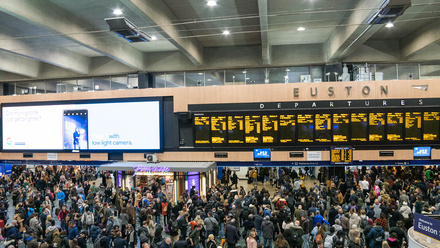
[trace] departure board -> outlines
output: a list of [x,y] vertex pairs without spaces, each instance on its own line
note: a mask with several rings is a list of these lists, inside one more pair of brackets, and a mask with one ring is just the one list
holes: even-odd
[[268,112],[264,111],[260,113],[250,112],[202,113],[193,113],[193,138],[195,147],[227,147],[228,145],[238,147],[252,147],[259,148],[269,145],[269,147],[282,146],[322,146],[326,144],[336,147],[355,145],[401,145],[414,146],[417,142],[426,145],[437,144],[440,140],[440,112],[431,111],[431,108],[411,108],[407,110],[395,108],[384,110],[377,109],[366,111],[354,110],[345,112],[338,110],[332,111],[328,109],[324,111],[314,110],[308,112],[302,111],[298,112],[292,111]]
[[404,113],[402,112],[389,112],[391,113],[387,113],[387,140],[390,141],[394,142],[399,141],[403,141],[404,135]]
[[280,115],[279,120],[279,141],[281,144],[285,144],[294,143],[295,141],[295,134],[296,124],[295,115]]
[[314,141],[313,137],[314,125],[314,115],[312,114],[300,114],[298,115],[297,116],[298,136],[298,142],[303,143],[312,142]]
[[439,116],[440,118],[440,113],[438,112],[424,112],[423,121],[423,140],[428,141],[439,141],[439,133],[440,121]]
[[406,112],[405,115],[405,140],[408,141],[421,141],[422,139],[422,113],[420,112]]
[[212,136],[211,138],[212,144],[225,144],[226,142],[226,134],[227,120],[226,116],[211,116],[211,128]]
[[331,114],[316,114],[315,117],[315,141],[318,142],[332,142],[332,131]]
[[245,139],[244,136],[244,119],[243,115],[235,115],[233,116],[228,116],[228,143],[231,144],[243,144]]
[[335,113],[332,120],[333,124],[333,141],[336,142],[348,142],[349,133],[350,115],[347,113]]
[[386,118],[385,113],[370,113],[369,116],[369,141],[377,142],[384,141],[385,139],[385,124]]
[[260,143],[261,123],[261,116],[257,115],[253,115],[251,116],[245,116],[245,142],[250,144],[254,143]]
[[195,135],[195,144],[209,144],[210,142],[210,117],[208,116],[196,116],[194,117]]
[[353,160],[353,151],[351,147],[332,147],[330,151],[330,160],[331,164],[352,164]]
[[278,141],[278,115],[263,115],[261,119],[262,138],[262,142],[265,143],[273,143]]
[[351,141],[356,142],[366,142],[369,140],[368,137],[367,129],[368,125],[368,117],[367,113],[352,113],[350,118],[351,122]]

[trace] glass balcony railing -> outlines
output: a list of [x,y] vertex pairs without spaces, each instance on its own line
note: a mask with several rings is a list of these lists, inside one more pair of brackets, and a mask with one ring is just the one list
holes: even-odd
[[81,78],[73,78],[29,81],[3,82],[3,95],[41,94],[54,93],[118,90],[143,88],[138,85],[160,88],[213,86],[228,85],[242,85],[288,83],[340,81],[368,81],[433,79],[440,78],[440,64],[423,64],[417,63],[395,64],[346,64],[315,66],[263,68],[251,68],[220,70],[212,70],[181,72],[151,73],[153,75],[148,77],[152,82],[139,82],[146,79],[135,74]]

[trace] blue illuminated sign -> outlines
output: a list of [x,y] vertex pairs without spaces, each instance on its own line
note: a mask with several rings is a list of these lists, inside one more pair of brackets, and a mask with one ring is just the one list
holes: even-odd
[[414,147],[413,153],[413,157],[431,157],[431,147]]
[[270,159],[271,155],[271,153],[270,149],[254,149],[254,159]]

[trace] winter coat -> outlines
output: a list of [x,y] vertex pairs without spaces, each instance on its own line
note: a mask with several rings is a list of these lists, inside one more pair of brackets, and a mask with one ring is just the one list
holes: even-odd
[[93,244],[97,238],[102,232],[102,231],[98,226],[94,225],[93,224],[90,230],[90,235],[92,239]]
[[273,223],[269,220],[264,220],[262,224],[261,229],[263,233],[262,235],[264,239],[269,239],[273,238],[274,232],[274,227]]

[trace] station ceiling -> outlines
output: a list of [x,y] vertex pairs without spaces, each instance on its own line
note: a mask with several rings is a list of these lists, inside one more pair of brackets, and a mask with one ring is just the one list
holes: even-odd
[[[383,4],[383,0],[216,0],[216,6],[209,6],[206,0],[76,0],[1,0],[0,8],[0,81],[95,76],[122,73],[247,68],[334,64],[343,62],[354,63],[437,63],[440,59],[440,0],[413,0],[410,8],[394,21],[394,27],[388,28],[383,24],[370,26],[366,21]],[[130,43],[110,31],[105,18],[116,17],[112,12],[119,8],[125,17],[147,34],[157,39],[149,42]]]

